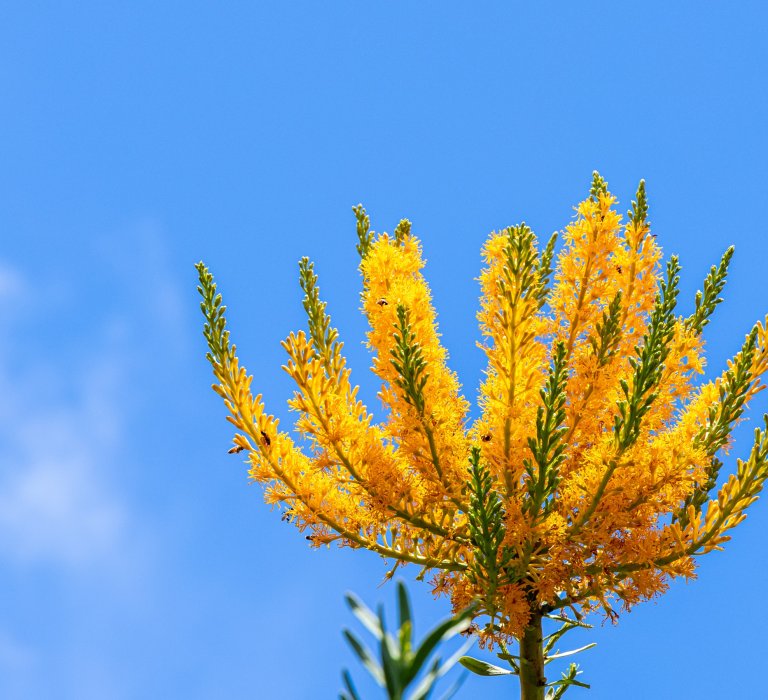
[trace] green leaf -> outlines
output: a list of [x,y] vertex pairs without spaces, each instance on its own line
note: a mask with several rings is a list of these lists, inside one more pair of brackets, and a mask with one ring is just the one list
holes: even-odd
[[353,613],[357,618],[376,639],[381,640],[382,636],[382,631],[377,616],[363,603],[352,593],[347,593],[344,598]]
[[[349,630],[344,630],[344,635],[356,654],[379,685],[386,689],[388,698],[402,700],[412,683],[417,682],[417,687],[408,700],[426,700],[440,678],[458,663],[459,658],[474,644],[474,639],[469,639],[445,661],[440,658],[431,657],[438,644],[467,629],[477,609],[476,605],[471,606],[460,613],[438,624],[426,637],[415,653],[411,653],[413,619],[410,601],[405,585],[399,581],[397,587],[399,629],[394,634],[388,633],[383,607],[378,607],[376,615],[352,594],[347,594],[346,599],[352,611],[370,632],[375,635],[379,643],[379,659],[375,660],[372,653]],[[344,696],[345,700],[357,700],[350,676]],[[428,665],[430,669],[417,681]]]
[[406,676],[406,685],[414,679],[426,662],[429,656],[439,644],[468,629],[476,607],[471,606],[454,617],[447,619],[434,628],[426,637],[416,651]]
[[565,652],[557,653],[547,656],[545,660],[545,664],[553,660],[567,657],[589,649],[595,647],[597,643],[591,643],[579,648]]
[[[409,699],[414,700],[422,696],[418,695],[418,691],[425,688],[432,689],[437,681],[451,670],[474,644],[474,639],[469,639],[450,657],[446,661],[441,664],[439,656],[433,663],[432,668],[426,678],[431,680],[429,686],[425,686],[423,680],[417,688],[416,694]],[[455,687],[452,693],[447,696],[448,698],[457,691],[459,687]],[[462,680],[457,685],[461,685]]]
[[402,652],[404,656],[409,655],[412,641],[412,625],[411,608],[406,586],[400,581],[397,582],[397,589],[399,622],[400,626],[398,635]]
[[486,676],[516,675],[513,671],[509,670],[469,656],[464,656],[459,659],[459,663],[470,671],[478,675]]
[[441,677],[448,673],[452,667],[454,667],[472,646],[474,646],[475,641],[471,636],[457,651],[442,664],[439,671],[439,676]]
[[549,684],[550,690],[547,694],[547,700],[559,700],[564,694],[569,687],[573,685],[589,689],[590,687],[588,684],[575,680],[576,676],[580,674],[579,668],[575,663],[571,663],[567,671],[563,673],[561,679]]
[[380,686],[384,687],[385,683],[384,672],[381,667],[374,659],[372,654],[351,631],[344,629],[343,634],[363,665],[369,672]]
[[425,700],[434,688],[435,684],[440,676],[440,659],[438,656],[434,661],[429,671],[419,683],[414,690],[413,694],[410,696],[409,700]]
[[468,677],[468,673],[464,671],[459,677],[455,683],[451,686],[441,698],[441,700],[449,700],[454,697]]
[[563,623],[561,627],[557,630],[544,638],[545,643],[543,649],[545,657],[546,657],[560,638],[569,631],[577,627],[591,628],[591,626],[582,622],[561,616],[548,616],[549,618]]
[[361,700],[360,697],[352,680],[350,673],[345,669],[342,675],[345,686],[347,691],[350,694],[347,696],[342,696],[346,699],[348,697],[349,700]]
[[408,682],[403,682],[403,675],[402,660],[399,658],[397,646],[391,636],[387,633],[385,624],[383,607],[378,607],[378,618],[380,627],[382,631],[382,638],[380,641],[380,646],[383,672],[387,690],[392,697],[400,697],[404,686],[407,686]]

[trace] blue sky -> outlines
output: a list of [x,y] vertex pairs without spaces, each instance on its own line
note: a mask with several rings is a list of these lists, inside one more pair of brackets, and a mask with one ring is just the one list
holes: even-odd
[[[296,263],[301,255],[311,256],[365,401],[377,406],[359,307],[352,205],[364,201],[378,230],[389,230],[406,215],[424,244],[443,336],[468,397],[474,397],[484,363],[475,342],[480,246],[490,230],[524,220],[542,237],[565,226],[597,167],[626,207],[641,176],[647,180],[654,229],[666,252],[681,256],[683,312],[709,267],[732,242],[737,250],[725,303],[708,329],[709,377],[721,370],[755,320],[768,312],[765,218],[768,183],[767,10],[764,3],[444,2],[1,3],[0,17],[0,600],[0,696],[10,698],[334,698],[344,664],[361,677],[342,641],[340,627],[351,622],[341,597],[350,588],[370,603],[393,600],[393,586],[379,587],[386,565],[373,555],[345,550],[310,551],[302,537],[263,504],[238,457],[227,456],[230,434],[205,365],[193,262],[206,259],[226,296],[234,338],[270,408],[286,421],[290,386],[279,341],[303,323]],[[757,622],[768,568],[765,545],[768,510],[760,501],[725,551],[703,559],[698,582],[674,585],[668,595],[592,632],[599,646],[581,658],[592,692],[573,690],[573,697],[642,699],[747,695],[763,662],[764,635]],[[460,697],[515,698],[515,681],[471,678]],[[422,584],[410,586],[423,629],[448,611]],[[728,466],[749,449],[753,422],[740,428]],[[763,395],[750,412],[754,420],[768,407]]]

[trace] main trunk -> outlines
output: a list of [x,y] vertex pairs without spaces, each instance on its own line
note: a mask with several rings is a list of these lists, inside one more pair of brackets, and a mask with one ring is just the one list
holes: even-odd
[[521,700],[544,700],[546,680],[544,674],[543,635],[542,630],[542,620],[541,615],[535,615],[531,619],[520,642],[520,670]]

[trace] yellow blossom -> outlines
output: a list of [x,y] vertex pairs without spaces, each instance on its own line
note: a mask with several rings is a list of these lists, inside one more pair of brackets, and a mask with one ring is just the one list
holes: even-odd
[[267,501],[280,507],[316,546],[332,542],[376,552],[394,564],[415,563],[431,575],[435,593],[449,595],[457,609],[479,600],[475,629],[488,646],[515,638],[528,650],[543,616],[569,610],[579,614],[600,608],[613,618],[616,601],[625,609],[665,591],[672,577],[694,577],[696,556],[721,548],[756,499],[768,474],[768,427],[756,431],[752,452],[729,477],[721,479],[719,455],[730,447],[730,435],[768,370],[768,337],[765,324],[758,323],[718,379],[696,386],[705,366],[703,330],[720,297],[732,248],[709,274],[690,317],[676,316],[679,265],[673,257],[662,270],[662,254],[648,223],[644,184],[624,222],[604,181],[596,173],[589,198],[578,205],[556,256],[554,236],[542,247],[525,223],[492,233],[483,249],[478,319],[488,366],[479,393],[479,417],[468,425],[468,406],[440,338],[420,244],[406,220],[391,234],[374,235],[363,207],[356,207],[363,284],[362,309],[370,324],[368,340],[387,418],[378,425],[360,399],[341,351],[343,346],[321,300],[312,264],[303,259],[300,270],[309,329],[290,334],[283,344],[289,357],[284,368],[297,385],[289,405],[297,416],[295,428],[311,447],[304,453],[251,392],[251,379],[239,362],[225,326],[224,309],[209,271],[198,265],[215,390],[222,396],[236,431],[234,452],[246,451],[252,479],[265,485]]

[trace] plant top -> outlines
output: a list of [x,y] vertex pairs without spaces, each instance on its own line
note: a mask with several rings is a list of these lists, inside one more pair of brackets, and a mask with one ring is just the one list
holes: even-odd
[[603,179],[595,172],[591,191],[564,232],[560,253],[555,255],[556,234],[542,247],[525,223],[492,233],[483,248],[479,323],[488,364],[479,395],[480,418],[469,422],[467,404],[440,340],[429,288],[424,280],[421,244],[404,219],[391,234],[374,234],[364,209],[355,206],[364,312],[371,326],[367,337],[387,419],[379,425],[361,402],[342,353],[342,343],[320,297],[313,265],[304,257],[299,266],[308,326],[282,342],[289,358],[284,368],[298,386],[288,405],[297,413],[296,430],[312,447],[305,454],[251,390],[251,378],[240,363],[225,326],[224,309],[211,274],[201,262],[198,266],[215,391],[223,398],[237,432],[233,451],[247,451],[251,478],[266,485],[266,502],[278,505],[315,546],[332,543],[371,550],[396,563],[414,563],[430,576],[435,593],[449,595],[457,612],[477,601],[474,629],[485,644],[527,638],[545,615],[576,615],[602,608],[609,616],[665,591],[671,578],[695,576],[696,557],[721,548],[760,491],[768,474],[768,428],[756,429],[753,448],[724,481],[718,456],[728,448],[731,431],[758,390],[768,366],[768,338],[764,324],[756,324],[719,378],[696,386],[704,367],[703,331],[720,299],[733,249],[709,272],[689,317],[676,315],[680,266],[675,256],[662,266],[662,253],[650,229],[644,184],[624,221]]

